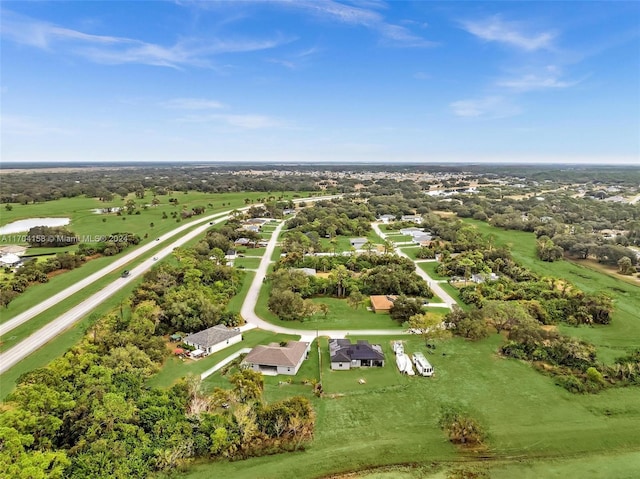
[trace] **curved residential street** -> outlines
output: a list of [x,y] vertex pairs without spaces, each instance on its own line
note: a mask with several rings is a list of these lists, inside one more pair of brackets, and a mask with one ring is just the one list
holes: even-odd
[[[274,231],[269,241],[264,255],[241,308],[241,315],[249,325],[240,329],[245,330],[255,328],[281,333],[301,336],[301,340],[310,342],[318,336],[328,336],[332,338],[344,338],[348,335],[387,335],[412,334],[408,332],[395,329],[386,330],[382,329],[366,330],[309,330],[290,328],[274,325],[260,318],[255,312],[255,308],[261,288],[280,234],[285,222],[281,222]],[[425,278],[434,292],[440,296],[448,305],[457,303],[448,295],[423,271],[416,265],[417,270],[421,277]],[[374,229],[383,239],[384,236],[377,226],[373,225]],[[438,287],[432,288],[432,283]],[[438,290],[442,291],[442,297]]]
[[[446,307],[450,308],[457,303],[450,295],[417,264],[416,265],[416,273],[426,281],[431,289],[443,302]],[[386,239],[387,235],[381,231],[378,224],[372,222],[372,227],[374,230],[381,238]],[[411,259],[405,253],[401,251],[399,247],[394,247],[395,250],[398,255]]]

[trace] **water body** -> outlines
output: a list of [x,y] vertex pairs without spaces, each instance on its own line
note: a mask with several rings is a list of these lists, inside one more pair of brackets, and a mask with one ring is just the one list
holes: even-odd
[[70,218],[30,218],[12,222],[4,226],[0,227],[0,234],[4,235],[24,232],[28,232],[32,227],[39,226],[56,227],[68,225],[70,222]]

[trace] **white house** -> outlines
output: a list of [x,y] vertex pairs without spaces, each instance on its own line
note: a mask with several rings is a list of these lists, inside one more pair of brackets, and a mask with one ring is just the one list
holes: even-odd
[[424,235],[425,233],[423,229],[416,227],[412,227],[408,228],[404,228],[399,231],[403,235],[415,236],[420,235]]
[[184,343],[196,348],[196,350],[201,350],[205,354],[212,354],[225,348],[242,340],[242,336],[240,330],[236,328],[228,328],[223,325],[217,325],[208,329],[186,336],[183,340]]
[[249,352],[243,361],[253,370],[268,375],[275,375],[279,374],[290,375],[295,375],[308,355],[310,348],[310,342],[289,341],[285,346],[281,346],[277,343],[272,343],[266,346],[262,345],[258,345]]
[[0,257],[0,265],[5,266],[14,266],[21,262],[21,258],[15,254],[13,253],[7,253],[1,256]]
[[423,219],[421,215],[404,215],[401,217],[401,221],[412,222],[418,224],[422,223]]
[[378,217],[378,220],[385,224],[395,221],[396,216],[391,214],[386,214]]

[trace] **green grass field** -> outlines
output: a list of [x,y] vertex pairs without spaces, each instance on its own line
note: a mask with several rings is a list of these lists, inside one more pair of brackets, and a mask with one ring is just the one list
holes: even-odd
[[402,329],[401,325],[391,319],[387,314],[376,314],[367,310],[365,304],[357,309],[353,309],[347,304],[346,299],[330,298],[312,298],[313,302],[318,304],[323,303],[329,305],[329,312],[326,318],[319,313],[302,322],[296,321],[282,321],[268,309],[267,305],[270,289],[270,283],[261,289],[256,307],[256,312],[259,317],[275,325],[291,328],[308,330],[329,329]]
[[256,269],[260,266],[261,259],[257,258],[253,258],[239,257],[234,260],[234,266],[238,268]]
[[496,244],[506,244],[511,248],[514,259],[538,274],[565,279],[584,291],[589,292],[603,291],[611,295],[614,299],[615,310],[611,325],[587,327],[572,327],[559,325],[562,332],[584,339],[598,346],[598,359],[608,362],[627,353],[640,345],[640,291],[640,287],[568,260],[564,260],[551,263],[538,260],[535,255],[535,235],[531,233],[498,229],[480,221],[464,219],[469,223],[474,225],[484,233],[494,235]]
[[[327,363],[326,340],[321,339],[323,362],[322,375],[325,397],[313,400],[318,414],[316,440],[305,452],[252,459],[242,462],[199,465],[185,476],[194,479],[215,476],[241,478],[311,478],[387,465],[414,463],[441,463],[442,467],[428,474],[425,469],[417,476],[412,469],[367,473],[360,477],[385,479],[422,477],[445,478],[446,472],[460,462],[473,464],[474,454],[461,452],[450,445],[436,425],[440,405],[453,403],[460,404],[482,423],[489,435],[487,450],[481,453],[485,460],[477,463],[490,471],[490,477],[509,478],[567,477],[574,478],[637,477],[640,459],[640,388],[610,389],[596,395],[574,395],[555,385],[552,378],[539,373],[526,363],[501,358],[495,353],[504,339],[498,334],[474,344],[458,338],[438,342],[436,352],[428,356],[437,371],[433,379],[399,376],[390,357],[389,338],[367,338],[384,346],[388,362],[382,370],[331,372]],[[515,259],[538,273],[567,279],[585,291],[607,290],[615,299],[617,308],[612,325],[592,328],[560,327],[564,331],[596,343],[600,358],[612,358],[640,344],[640,326],[637,312],[640,308],[640,295],[636,286],[570,262],[542,263],[534,257],[535,237],[531,234],[500,230],[483,223],[471,221],[485,232],[493,234],[497,244],[510,244]],[[426,350],[418,336],[406,337],[406,351]],[[421,263],[421,267],[434,276],[436,263]],[[443,283],[444,288],[457,297],[455,288]]]
[[[637,451],[640,446],[640,390],[636,388],[608,390],[598,395],[574,395],[555,385],[552,379],[535,371],[527,364],[498,357],[495,352],[502,340],[501,336],[493,335],[477,344],[458,339],[438,342],[436,352],[429,354],[419,337],[405,337],[407,352],[423,351],[435,367],[436,375],[432,378],[402,376],[397,372],[389,344],[392,337],[369,337],[370,342],[382,344],[387,360],[384,368],[374,370],[330,371],[327,363],[326,340],[321,339],[323,360],[322,379],[325,395],[322,399],[313,399],[318,417],[315,442],[304,452],[258,458],[230,463],[224,462],[196,466],[185,476],[194,479],[212,477],[255,478],[309,478],[391,464],[444,462],[473,460],[475,454],[461,452],[449,444],[437,426],[440,407],[445,404],[460,404],[482,423],[489,433],[488,449],[480,454],[486,457],[486,464],[500,463],[495,477],[519,477],[520,470],[529,477],[560,477],[544,475],[557,467],[555,460],[576,455],[600,455],[613,451]],[[582,466],[577,470],[587,473],[592,468],[606,467],[606,456],[602,465]],[[524,465],[520,461],[544,457],[546,462]],[[571,474],[571,466],[560,468],[567,477],[584,477]],[[505,460],[518,459],[520,463],[504,465]],[[629,470],[629,466],[621,466],[620,471]],[[631,464],[638,463],[633,454]],[[615,477],[603,475],[590,477]]]
[[253,280],[255,276],[255,273],[250,271],[245,272],[241,290],[233,297],[232,297],[227,306],[227,311],[235,312],[240,313],[241,308],[247,293]]
[[419,267],[427,273],[432,279],[437,280],[443,280],[448,278],[437,273],[437,268],[440,263],[435,261],[430,261],[428,262],[421,262],[417,263]]
[[418,245],[414,246],[401,247],[400,250],[413,260],[419,259],[416,256],[420,248]]

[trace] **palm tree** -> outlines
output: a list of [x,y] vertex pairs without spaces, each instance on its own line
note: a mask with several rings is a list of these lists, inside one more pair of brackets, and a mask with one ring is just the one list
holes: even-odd
[[350,271],[343,265],[339,265],[331,272],[330,277],[331,281],[335,284],[337,292],[337,297],[343,297],[346,293],[346,286],[350,277]]

